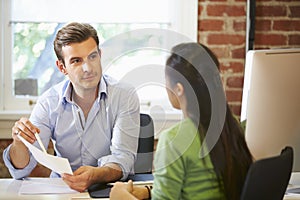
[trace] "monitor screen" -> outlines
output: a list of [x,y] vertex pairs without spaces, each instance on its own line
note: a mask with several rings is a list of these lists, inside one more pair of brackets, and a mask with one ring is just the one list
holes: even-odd
[[281,150],[286,146],[292,146],[294,150],[294,162],[293,171],[300,171],[300,48],[298,49],[284,49],[262,50],[252,50],[247,52],[244,79],[244,83],[242,104],[241,121],[246,120],[246,124],[245,137],[250,150],[255,159],[259,159],[280,154]]

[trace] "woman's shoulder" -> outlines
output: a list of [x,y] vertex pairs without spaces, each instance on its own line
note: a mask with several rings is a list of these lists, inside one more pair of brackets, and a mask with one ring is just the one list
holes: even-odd
[[197,130],[193,122],[190,118],[187,118],[175,124],[161,132],[161,134],[165,134],[170,136],[178,134],[182,134],[184,132],[193,132],[197,131]]
[[163,144],[170,146],[170,144],[172,144],[171,146],[173,146],[177,148],[185,144],[185,143],[189,143],[189,144],[193,141],[195,137],[198,137],[198,131],[195,126],[191,119],[187,118],[165,130],[160,133],[159,137],[159,141],[162,145]]

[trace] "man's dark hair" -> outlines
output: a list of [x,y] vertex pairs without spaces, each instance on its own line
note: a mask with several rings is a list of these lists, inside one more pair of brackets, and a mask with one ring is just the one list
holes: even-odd
[[99,45],[99,39],[97,33],[97,32],[90,24],[73,22],[68,24],[59,30],[56,35],[54,42],[54,50],[59,61],[60,59],[64,64],[64,59],[62,53],[62,47],[68,45],[72,43],[79,43],[84,41],[90,38],[91,36],[95,41],[98,47]]

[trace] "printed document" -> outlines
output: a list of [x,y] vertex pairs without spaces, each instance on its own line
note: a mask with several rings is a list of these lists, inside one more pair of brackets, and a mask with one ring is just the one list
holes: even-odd
[[18,136],[22,142],[26,145],[34,157],[39,163],[55,172],[59,174],[65,173],[73,175],[73,173],[69,162],[68,159],[55,156],[45,153],[27,141],[21,136],[19,134]]

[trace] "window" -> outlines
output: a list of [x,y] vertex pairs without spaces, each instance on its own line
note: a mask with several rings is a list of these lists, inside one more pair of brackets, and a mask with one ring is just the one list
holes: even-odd
[[[8,111],[15,110],[31,110],[37,97],[47,89],[65,78],[57,69],[55,63],[56,58],[54,53],[52,44],[57,30],[67,22],[76,21],[91,23],[98,31],[103,49],[103,57],[107,56],[107,63],[102,64],[104,73],[108,74],[118,79],[122,79],[136,86],[143,110],[151,107],[158,112],[162,109],[171,109],[164,87],[163,66],[168,52],[158,48],[148,48],[144,43],[155,42],[161,45],[166,44],[165,38],[159,39],[152,38],[151,33],[140,34],[140,38],[129,34],[133,31],[148,28],[155,30],[169,30],[182,34],[193,41],[197,41],[197,14],[198,0],[109,0],[111,1],[99,0],[13,0],[9,1],[1,0],[1,26],[0,73],[1,79],[0,96],[0,110]],[[121,48],[126,48],[128,40],[137,42],[137,47],[146,47],[130,49],[114,57],[109,57],[109,51],[105,51],[106,44],[117,37],[124,37],[128,39],[117,45]],[[143,76],[147,77],[147,82],[143,81]]]

